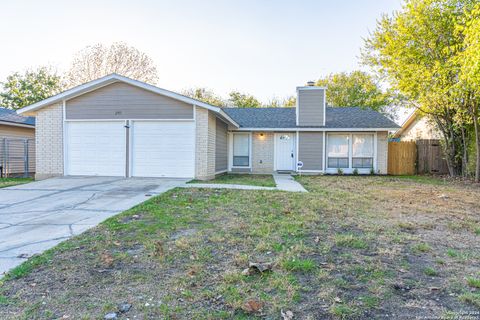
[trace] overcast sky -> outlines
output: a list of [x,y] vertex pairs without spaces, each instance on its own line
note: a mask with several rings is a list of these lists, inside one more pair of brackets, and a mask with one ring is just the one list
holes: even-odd
[[177,91],[191,87],[207,87],[223,95],[234,89],[253,94],[266,101],[273,97],[284,97],[295,93],[295,87],[333,72],[350,71],[359,68],[358,59],[363,40],[374,27],[382,13],[389,13],[400,8],[401,0],[352,0],[282,1],[278,0],[198,1],[126,1],[116,0],[48,1],[0,0],[0,82],[12,72],[42,65],[51,65],[62,71],[67,68],[74,53],[86,46],[100,42],[108,44],[117,41],[123,41],[148,54],[156,63],[159,74],[159,87]]

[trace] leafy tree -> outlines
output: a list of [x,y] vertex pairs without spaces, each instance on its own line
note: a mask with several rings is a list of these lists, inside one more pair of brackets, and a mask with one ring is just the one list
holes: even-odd
[[332,74],[320,79],[316,83],[317,86],[325,86],[329,88],[326,92],[327,104],[334,107],[348,107],[355,106],[372,109],[389,115],[392,112],[391,107],[394,102],[391,94],[383,91],[379,83],[370,75],[365,72],[359,71],[354,71],[350,73],[340,73]]
[[393,88],[397,90],[407,98],[412,106],[419,109],[433,119],[442,133],[443,137],[449,170],[452,176],[461,174],[463,169],[462,162],[463,152],[466,144],[464,140],[465,122],[459,107],[461,100],[455,89],[459,73],[459,67],[454,58],[463,44],[463,37],[456,30],[464,21],[466,12],[470,11],[478,0],[407,0],[400,11],[395,12],[392,16],[385,15],[378,21],[376,29],[368,38],[363,52],[363,62],[375,68],[379,75],[385,77]]
[[475,181],[480,182],[480,127],[479,120],[480,90],[480,4],[477,4],[473,10],[467,15],[465,24],[458,25],[457,28],[460,37],[464,37],[463,45],[457,57],[454,61],[459,64],[460,72],[459,80],[457,84],[455,92],[458,96],[459,100],[462,104],[468,117],[473,122],[476,150],[475,173]]
[[198,87],[200,88],[195,88],[184,90],[183,93],[184,95],[198,100],[215,106],[219,106],[221,107],[225,106],[225,102],[222,98],[217,95],[212,91],[205,88],[204,88]]
[[270,100],[265,106],[266,107],[294,107],[296,104],[296,97],[294,96],[288,96],[288,97],[281,99],[275,97]]
[[18,109],[32,104],[59,93],[63,88],[61,77],[49,67],[41,67],[34,70],[28,70],[23,73],[16,72],[10,75],[6,79],[6,81],[1,83],[2,89],[0,93],[0,105],[12,109]]
[[153,61],[149,56],[135,48],[122,42],[118,42],[108,46],[101,44],[96,44],[92,46],[88,46],[76,54],[71,65],[66,77],[67,84],[71,87],[88,82],[112,73],[115,73],[141,81],[149,83],[156,83],[158,79],[157,69]]
[[237,91],[233,91],[229,93],[229,99],[228,101],[230,105],[235,107],[242,108],[253,107],[258,108],[263,106],[262,103],[253,96],[248,94],[241,93]]

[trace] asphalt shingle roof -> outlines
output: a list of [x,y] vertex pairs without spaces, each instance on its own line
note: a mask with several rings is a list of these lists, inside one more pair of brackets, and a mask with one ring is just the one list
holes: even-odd
[[0,122],[8,122],[12,123],[28,125],[35,126],[35,118],[33,117],[26,117],[19,115],[13,110],[8,109],[1,107],[0,108]]
[[[295,108],[223,108],[224,111],[243,128],[317,128],[311,126],[296,126],[296,115]],[[398,125],[380,113],[371,109],[356,107],[326,107],[326,126],[318,126],[318,128],[400,128]]]

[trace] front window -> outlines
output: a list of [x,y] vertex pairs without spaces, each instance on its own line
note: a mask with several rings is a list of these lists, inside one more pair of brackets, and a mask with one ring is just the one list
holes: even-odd
[[328,140],[327,144],[328,148],[327,150],[328,166],[330,168],[349,168],[349,135],[343,134],[328,134]]
[[233,166],[238,167],[249,167],[250,161],[250,138],[249,134],[237,134],[239,133],[233,135]]
[[352,168],[373,168],[374,143],[373,134],[352,134]]

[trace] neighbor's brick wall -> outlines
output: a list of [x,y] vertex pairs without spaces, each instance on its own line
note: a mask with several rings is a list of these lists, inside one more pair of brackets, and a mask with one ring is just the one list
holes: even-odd
[[213,111],[208,111],[208,153],[207,172],[207,176],[214,178],[216,169],[216,164],[215,160],[216,152],[216,117]]
[[252,173],[272,173],[274,170],[274,133],[270,132],[263,132],[263,137],[260,136],[261,132],[252,132]]
[[61,102],[60,104],[55,104],[41,109],[35,114],[36,120],[36,173],[35,178],[39,180],[63,175],[63,110]]
[[195,176],[197,179],[204,180],[213,179],[215,176],[215,144],[216,122],[214,113],[204,108],[196,107],[196,145]]
[[388,134],[387,130],[382,132],[377,132],[377,173],[383,174],[387,174],[388,156]]

